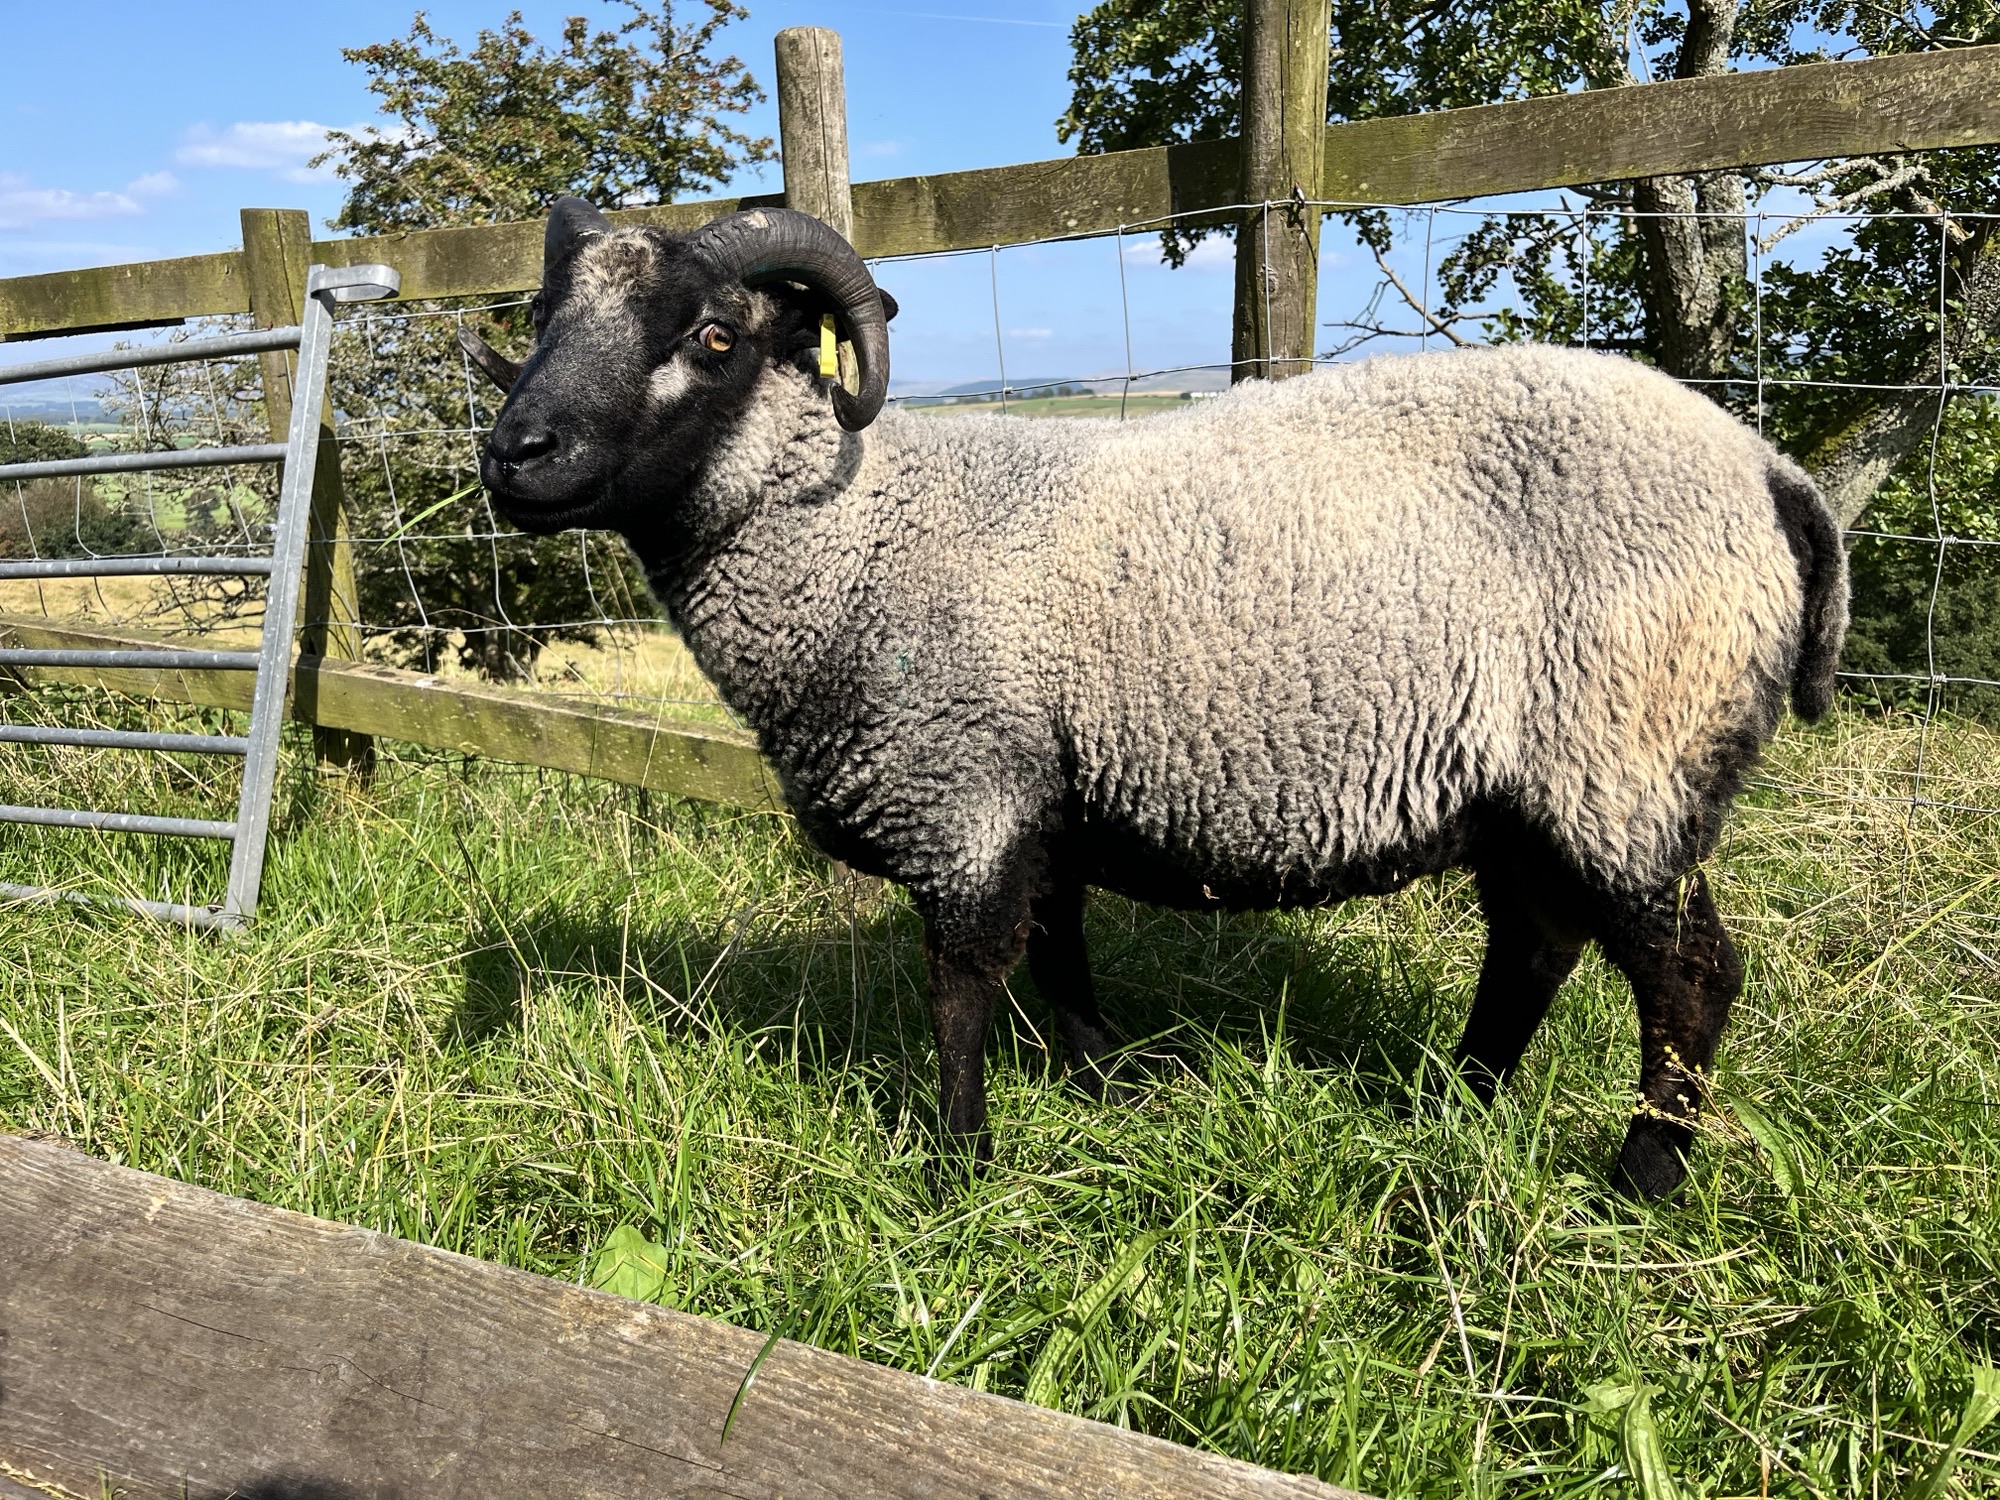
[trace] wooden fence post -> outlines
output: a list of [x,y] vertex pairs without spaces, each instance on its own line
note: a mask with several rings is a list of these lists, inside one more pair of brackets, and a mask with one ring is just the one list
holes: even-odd
[[1315,343],[1317,274],[1321,213],[1303,202],[1319,197],[1323,172],[1330,27],[1329,0],[1245,0],[1242,89],[1241,202],[1273,205],[1249,211],[1240,223],[1237,238],[1232,380],[1256,378],[1280,379],[1309,371]]
[[[322,426],[313,486],[301,619],[301,654],[357,661],[361,655],[359,595],[329,395],[322,411]],[[305,278],[311,252],[310,216],[302,210],[244,209],[240,212],[246,281],[251,314],[260,329],[297,324],[303,316]],[[314,723],[315,752],[321,764],[365,778],[373,768],[373,742],[370,737]],[[271,440],[285,441],[291,416],[292,355],[277,351],[260,356]]]
[[836,31],[815,27],[795,27],[779,31],[774,39],[785,207],[815,216],[852,242],[855,227],[851,202],[841,39]]
[[[813,215],[853,243],[854,218],[851,200],[842,49],[839,33],[827,28],[796,27],[779,31],[774,40],[785,207]],[[842,342],[839,355],[842,382],[852,390],[857,372],[850,344]]]

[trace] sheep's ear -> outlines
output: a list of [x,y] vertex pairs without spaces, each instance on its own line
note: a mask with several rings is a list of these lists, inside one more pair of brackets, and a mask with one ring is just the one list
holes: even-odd
[[457,331],[457,338],[461,347],[474,364],[503,392],[509,392],[521,372],[521,365],[504,357],[495,350],[477,333],[461,324]]
[[544,264],[551,267],[564,259],[581,239],[608,233],[611,227],[603,213],[594,205],[579,197],[565,196],[556,201],[551,211],[545,235]]
[[893,322],[899,311],[899,305],[892,295],[878,285],[877,290],[883,309],[885,320]]

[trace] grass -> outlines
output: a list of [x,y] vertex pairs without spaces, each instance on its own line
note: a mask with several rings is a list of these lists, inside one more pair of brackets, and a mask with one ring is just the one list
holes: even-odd
[[[1593,956],[1567,988],[1514,1085],[1490,1113],[1463,1105],[1436,1070],[1467,1008],[1481,932],[1460,878],[1319,914],[1210,919],[1095,899],[1089,926],[1107,1012],[1145,1056],[1150,1085],[1131,1110],[1089,1105],[1052,1068],[1026,973],[990,1051],[999,1164],[969,1185],[930,1171],[933,1078],[914,917],[901,897],[841,885],[784,820],[654,799],[618,786],[442,757],[391,760],[365,795],[288,761],[259,925],[235,942],[67,908],[0,907],[0,1128],[55,1130],[103,1158],[573,1280],[588,1277],[698,1312],[1388,1495],[1664,1493],[1661,1464],[1689,1495],[1902,1496],[1937,1464],[2000,1337],[2000,819],[1898,802],[1921,750],[1928,797],[2000,806],[2000,739],[1976,727],[1845,714],[1817,730],[1789,729],[1736,819],[1713,873],[1750,967],[1685,1199],[1657,1209],[1614,1200],[1603,1189],[1637,1067],[1630,996]],[[220,850],[0,830],[0,879],[85,869],[131,893],[199,896],[221,887]],[[0,758],[12,799],[195,807],[201,785],[158,760],[22,751]],[[1991,1427],[1952,1458],[1943,1493],[2000,1494]]]

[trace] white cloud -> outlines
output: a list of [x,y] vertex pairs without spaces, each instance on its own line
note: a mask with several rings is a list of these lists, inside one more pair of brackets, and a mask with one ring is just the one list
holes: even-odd
[[[310,169],[305,163],[325,149],[329,128],[314,121],[237,121],[219,130],[205,123],[189,127],[174,159],[185,166],[272,171],[284,180],[295,182],[325,180],[333,176],[329,168]],[[345,127],[355,133],[366,132],[367,126]]]
[[1032,339],[1048,339],[1054,337],[1054,330],[1044,327],[1027,327],[1006,329],[1006,335],[1011,338]]
[[[1200,271],[1233,270],[1235,245],[1232,239],[1220,234],[1210,234],[1191,249],[1185,258],[1184,267]],[[1158,237],[1149,233],[1128,241],[1124,253],[1127,265],[1146,268],[1163,268],[1163,263]]]
[[144,200],[174,191],[179,183],[168,173],[154,173],[140,177],[119,191],[79,192],[71,189],[38,187],[14,174],[0,173],[0,230],[20,230],[39,223],[58,221],[83,221],[138,216],[145,212]]
[[895,157],[903,154],[904,146],[900,141],[889,139],[862,143],[861,155],[875,157]]

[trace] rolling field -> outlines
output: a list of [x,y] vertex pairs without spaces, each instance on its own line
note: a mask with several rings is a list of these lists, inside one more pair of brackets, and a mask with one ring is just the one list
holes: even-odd
[[[404,751],[367,791],[316,776],[294,744],[280,790],[263,917],[241,941],[161,929],[123,914],[0,907],[0,1129],[52,1131],[101,1156],[226,1191],[622,1291],[1391,1496],[1552,1495],[1626,1493],[1807,1496],[2000,1493],[1995,1430],[1972,1425],[1936,1490],[1913,1489],[1945,1459],[2000,1326],[2000,819],[1897,802],[1920,753],[1929,798],[2000,807],[2000,737],[1966,724],[1920,725],[1847,711],[1819,730],[1790,729],[1753,792],[1714,863],[1715,887],[1750,964],[1685,1198],[1647,1209],[1604,1191],[1637,1063],[1630,995],[1593,955],[1564,992],[1518,1079],[1490,1113],[1466,1105],[1440,1073],[1476,976],[1481,926],[1461,878],[1317,914],[1214,919],[1095,898],[1088,923],[1105,1007],[1145,1083],[1133,1108],[1089,1104],[1052,1067],[1026,972],[991,1047],[998,1164],[972,1183],[931,1168],[933,1075],[915,918],[900,894],[844,885],[780,817],[739,814],[551,774]],[[220,887],[221,850],[0,828],[0,879],[76,879],[135,894],[198,896]],[[209,808],[197,773],[154,760],[10,750],[0,760],[12,800]]]

